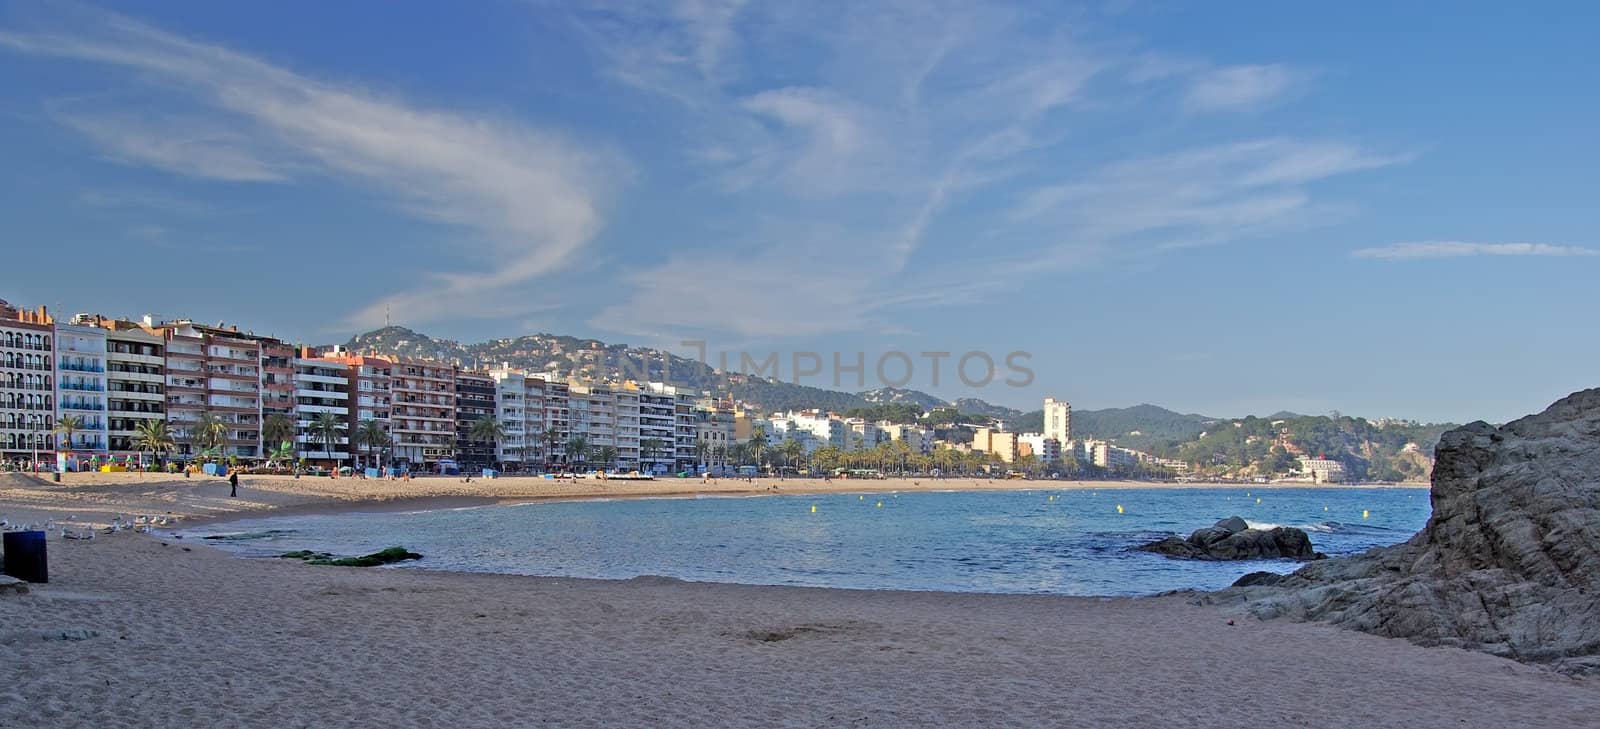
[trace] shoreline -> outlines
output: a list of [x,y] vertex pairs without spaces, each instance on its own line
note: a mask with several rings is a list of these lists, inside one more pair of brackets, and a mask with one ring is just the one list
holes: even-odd
[[59,485],[41,475],[0,473],[0,516],[19,523],[75,516],[83,523],[106,524],[117,514],[174,515],[186,525],[213,524],[265,516],[426,510],[553,501],[601,499],[735,497],[802,495],[1009,491],[1229,489],[1267,491],[1278,489],[1426,489],[1428,484],[1245,484],[1118,481],[996,480],[965,477],[865,479],[758,479],[753,483],[735,479],[700,480],[671,478],[646,481],[582,479],[567,482],[533,477],[503,477],[466,483],[455,477],[425,476],[406,481],[255,475],[242,476],[239,497],[229,497],[227,480],[203,476],[186,478],[163,474],[111,473],[66,474]]

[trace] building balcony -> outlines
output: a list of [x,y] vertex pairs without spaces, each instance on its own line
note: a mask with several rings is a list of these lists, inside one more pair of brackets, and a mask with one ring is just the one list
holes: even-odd
[[299,388],[294,390],[294,397],[347,400],[349,396],[347,392],[330,390],[323,390]]
[[107,355],[108,360],[112,362],[123,362],[159,366],[165,365],[165,357],[157,355],[148,355],[128,353],[108,352]]
[[81,365],[62,362],[58,364],[58,368],[64,371],[68,371],[92,373],[104,373],[104,367],[96,365]]

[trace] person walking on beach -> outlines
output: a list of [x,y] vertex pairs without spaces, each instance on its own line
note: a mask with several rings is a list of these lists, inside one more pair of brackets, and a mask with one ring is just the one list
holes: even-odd
[[230,497],[237,497],[237,491],[239,480],[237,472],[230,472],[228,480],[230,484]]

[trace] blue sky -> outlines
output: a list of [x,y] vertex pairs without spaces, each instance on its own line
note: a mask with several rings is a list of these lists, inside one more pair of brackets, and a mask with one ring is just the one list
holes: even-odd
[[[1592,4],[1546,4],[1535,18],[1502,3],[1342,4],[1113,2],[1031,4],[671,2],[288,3],[124,2],[116,6],[0,1],[0,235],[6,243],[3,298],[62,310],[220,320],[306,342],[329,342],[392,320],[430,334],[471,341],[543,331],[654,345],[692,356],[691,338],[713,353],[865,352],[869,370],[883,351],[912,353],[913,387],[1033,409],[1047,393],[1089,408],[1148,402],[1221,416],[1287,410],[1499,422],[1595,382],[1600,148]],[[1030,385],[966,387],[946,369],[934,384],[924,351],[1029,352]]]

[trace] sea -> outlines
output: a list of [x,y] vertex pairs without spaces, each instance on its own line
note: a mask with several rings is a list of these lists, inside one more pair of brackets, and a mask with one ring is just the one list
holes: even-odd
[[352,556],[400,545],[425,557],[393,568],[612,579],[657,575],[692,581],[862,589],[1113,596],[1145,595],[1181,589],[1218,590],[1251,571],[1289,572],[1301,565],[1289,560],[1225,562],[1180,561],[1132,549],[1137,545],[1210,525],[1235,514],[1256,527],[1293,526],[1307,531],[1317,551],[1339,557],[1405,541],[1424,525],[1431,511],[1427,489],[1239,487],[1218,488],[1066,489],[600,499],[531,502],[448,509],[265,517],[201,526],[179,532],[250,558],[273,558],[287,551],[308,549]]

